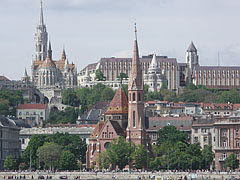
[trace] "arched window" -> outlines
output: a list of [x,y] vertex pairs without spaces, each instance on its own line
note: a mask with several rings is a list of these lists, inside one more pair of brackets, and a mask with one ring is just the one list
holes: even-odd
[[138,93],[138,101],[141,101],[141,95],[142,94]]
[[135,97],[135,93],[133,93],[133,101],[136,101]]
[[135,111],[133,111],[133,127],[137,126],[136,125],[135,118]]

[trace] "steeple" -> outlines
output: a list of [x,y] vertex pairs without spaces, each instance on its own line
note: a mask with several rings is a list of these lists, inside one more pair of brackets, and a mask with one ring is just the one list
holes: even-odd
[[158,68],[158,64],[156,59],[156,55],[154,52],[153,57],[151,63],[149,67],[150,68]]
[[46,25],[44,24],[43,11],[43,5],[42,0],[40,0],[40,12],[39,21],[37,25],[35,36],[35,60],[42,61],[46,59],[47,55],[47,49],[48,35]]
[[61,60],[66,60],[66,57],[65,48],[63,48],[62,56]]
[[24,72],[22,78],[23,83],[24,82],[28,82],[30,79],[30,77],[28,76],[26,68],[25,67]]
[[28,76],[27,72],[26,67],[25,67],[23,75],[23,77],[28,77]]
[[144,107],[144,96],[143,85],[142,72],[142,68],[140,63],[137,38],[137,33],[136,22],[135,24],[135,36],[134,45],[133,56],[132,60],[131,73],[128,88],[128,116],[127,137],[127,141],[131,141],[137,145],[139,144],[146,145],[146,138],[145,140],[146,133],[145,128]]
[[39,21],[39,25],[44,25],[43,11],[43,5],[41,4],[43,4],[42,0],[40,0],[40,14]]
[[142,70],[140,62],[139,55],[139,54],[137,38],[137,33],[136,22],[135,24],[135,36],[134,45],[133,56],[132,60],[131,73],[130,78],[129,85],[128,89],[135,89],[135,88],[139,89],[143,89],[142,71]]
[[52,55],[51,42],[49,41],[48,54],[48,59],[49,57],[52,61]]
[[191,45],[190,43],[188,50],[187,48],[187,52],[197,52],[197,50],[193,42],[194,41],[191,41]]

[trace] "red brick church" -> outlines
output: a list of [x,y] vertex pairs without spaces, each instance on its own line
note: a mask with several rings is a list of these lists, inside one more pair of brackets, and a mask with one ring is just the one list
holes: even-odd
[[142,75],[142,70],[139,58],[139,53],[137,39],[137,31],[135,26],[135,35],[133,56],[131,69],[132,69],[128,86],[128,99],[123,89],[121,88],[118,89],[108,109],[105,114],[105,122],[100,122],[94,130],[91,135],[89,140],[89,144],[87,150],[86,161],[87,169],[93,166],[98,167],[97,161],[98,155],[106,150],[109,146],[112,140],[122,136],[126,138],[126,141],[131,141],[137,145],[141,144],[146,145],[146,130],[145,126],[144,105],[144,89]]

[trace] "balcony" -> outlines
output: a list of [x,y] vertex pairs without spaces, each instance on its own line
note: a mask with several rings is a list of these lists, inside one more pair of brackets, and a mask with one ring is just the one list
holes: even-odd
[[221,162],[223,162],[227,159],[224,157],[222,157],[218,159],[220,163]]

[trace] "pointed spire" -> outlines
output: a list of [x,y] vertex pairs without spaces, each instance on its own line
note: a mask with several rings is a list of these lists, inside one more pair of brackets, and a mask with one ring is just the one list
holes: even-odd
[[134,33],[135,31],[135,40],[137,40],[137,32],[136,21],[134,24],[135,29]]
[[188,49],[187,48],[187,52],[197,52],[197,50],[192,40],[191,43]]
[[65,48],[63,48],[62,56],[62,60],[66,60],[66,57]]
[[131,72],[129,84],[129,89],[133,88],[133,85],[135,85],[135,88],[139,89],[143,89],[142,72],[141,64],[140,63],[139,54],[137,38],[136,22],[135,24],[135,35],[134,46],[132,62]]
[[150,66],[150,68],[158,68],[158,64],[156,58],[156,54],[154,52],[153,56]]
[[43,4],[42,0],[40,0],[40,14],[39,21],[39,25],[44,25],[43,11],[43,5],[41,4]]
[[51,41],[49,41],[48,55],[48,59],[49,57],[52,61],[52,52],[51,45]]
[[27,71],[25,66],[23,77],[28,77]]

